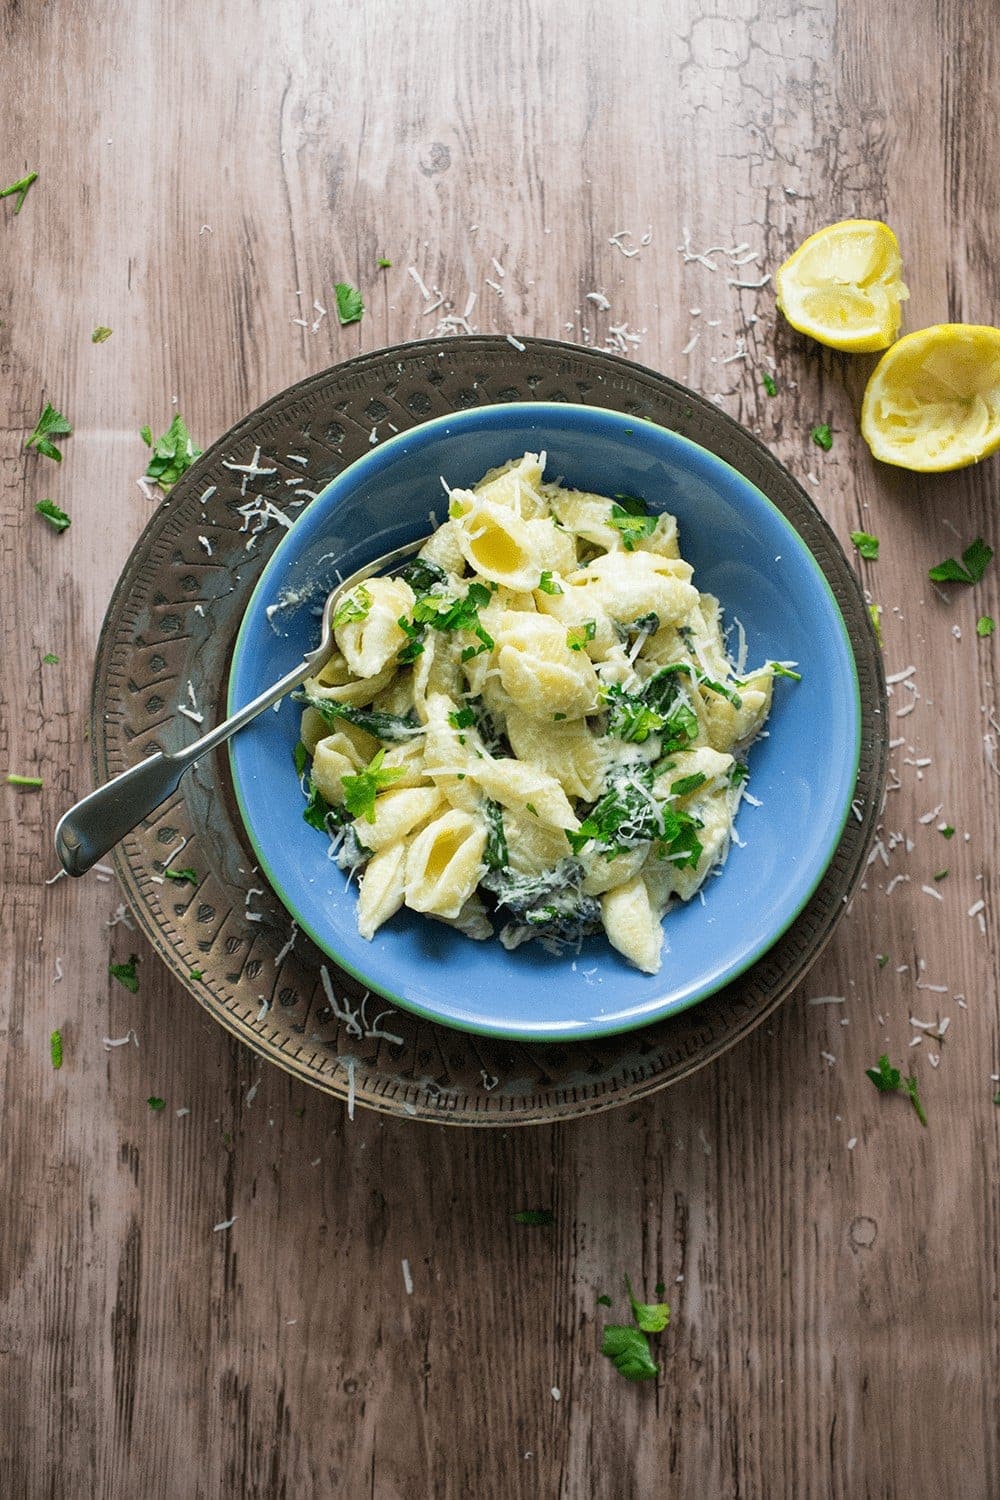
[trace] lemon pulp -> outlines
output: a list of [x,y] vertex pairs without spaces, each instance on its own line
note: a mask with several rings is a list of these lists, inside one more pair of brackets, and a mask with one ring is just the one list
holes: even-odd
[[896,236],[884,222],[868,220],[845,220],[812,234],[781,266],[775,276],[778,307],[794,328],[831,347],[851,352],[871,352],[887,348],[897,336],[901,319],[900,303],[910,295],[901,278],[902,260]]
[[966,466],[1000,449],[1000,329],[981,325],[941,324],[905,336],[883,356],[869,380],[862,405],[861,432],[875,457],[884,462],[921,472],[942,472]]

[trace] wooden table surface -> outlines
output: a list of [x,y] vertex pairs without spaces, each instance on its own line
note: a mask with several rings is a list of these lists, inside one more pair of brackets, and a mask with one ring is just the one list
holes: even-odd
[[[839,356],[796,335],[775,315],[772,272],[804,235],[843,216],[886,218],[899,234],[911,294],[904,325],[998,321],[997,29],[987,1],[812,0],[449,3],[23,4],[0,3],[0,168],[6,181],[39,171],[20,213],[0,201],[0,490],[3,506],[3,769],[45,778],[42,791],[3,787],[3,1191],[0,1195],[0,1492],[5,1496],[629,1497],[996,1497],[1000,1492],[998,1424],[997,975],[995,639],[977,639],[977,616],[1000,616],[996,564],[977,587],[931,588],[926,569],[980,535],[997,543],[998,461],[927,479],[875,465],[856,429],[870,358]],[[203,445],[287,383],[362,351],[428,334],[474,298],[471,328],[555,336],[617,348],[692,385],[760,434],[806,486],[847,547],[852,529],[880,536],[880,560],[856,563],[883,616],[886,671],[914,670],[889,699],[893,770],[877,860],[830,948],[778,1015],[718,1064],[632,1110],[510,1133],[451,1130],[346,1111],[256,1059],[214,1026],[115,915],[117,887],[98,876],[56,882],[50,834],[59,811],[88,788],[87,703],[97,634],[114,582],[153,509],[134,481],[146,464],[139,425],[162,431],[179,409]],[[629,1385],[599,1353],[607,1292],[621,1315],[624,1273],[649,1292],[662,1279],[673,1310],[656,1383]],[[61,466],[22,449],[45,398],[73,421]],[[929,1124],[864,1076],[882,1052],[917,1074]],[[338,279],[363,289],[363,322],[343,329],[329,313]],[[134,997],[107,975],[132,950],[142,979]],[[58,536],[33,511],[47,495],[73,516]],[[553,1207],[552,1228],[516,1225],[516,1210]],[[63,1068],[49,1064],[52,1029],[63,1033]],[[809,440],[822,421],[834,434],[829,454]],[[139,1047],[103,1048],[132,1027]]]

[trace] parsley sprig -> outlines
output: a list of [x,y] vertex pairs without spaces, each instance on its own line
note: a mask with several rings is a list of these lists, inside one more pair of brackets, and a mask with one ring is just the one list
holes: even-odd
[[863,531],[851,531],[850,540],[864,559],[869,560],[877,560],[879,555],[879,539],[873,535]]
[[56,462],[61,462],[63,455],[52,439],[71,435],[73,430],[68,420],[47,401],[33,431],[25,442],[25,449],[32,449]]
[[[631,1381],[655,1379],[661,1369],[651,1355],[648,1335],[661,1332],[669,1325],[670,1309],[666,1303],[646,1303],[636,1300],[629,1277],[625,1276],[625,1284],[631,1307],[634,1325],[606,1325],[603,1331],[601,1351],[624,1377]],[[597,1299],[602,1305],[611,1306],[610,1298],[602,1296]],[[662,1290],[658,1284],[657,1294]]]
[[25,198],[31,186],[37,179],[39,174],[35,171],[31,171],[22,178],[0,191],[0,199],[16,194],[17,200],[14,209],[14,215],[19,214]]
[[344,326],[360,321],[365,310],[363,300],[359,291],[349,283],[341,282],[334,285],[337,313],[340,324]]
[[148,424],[140,430],[140,436],[152,451],[144,478],[159,485],[164,491],[168,491],[202,453],[194,444],[183,418],[178,412],[174,417],[166,432],[154,441],[151,428]]
[[883,1054],[879,1058],[877,1068],[866,1069],[866,1074],[880,1093],[900,1091],[906,1094],[922,1124],[926,1127],[928,1123],[925,1111],[919,1096],[917,1079],[912,1074],[904,1078],[899,1069],[891,1066],[887,1055]]
[[139,981],[137,971],[138,955],[132,954],[126,964],[109,964],[108,972],[111,977],[117,979],[122,986],[132,993],[137,993],[139,988]]
[[378,793],[392,785],[402,777],[405,770],[401,767],[382,767],[386,752],[384,746],[374,756],[367,766],[355,775],[345,775],[341,778],[344,791],[344,802],[349,813],[371,824],[375,824],[375,799]]
[[976,539],[963,551],[961,564],[953,558],[947,558],[941,563],[929,569],[929,578],[935,582],[962,582],[970,585],[979,582],[994,554],[992,549],[981,537]]
[[64,532],[71,524],[71,517],[49,498],[45,498],[35,504],[36,512],[40,515],[58,532]]

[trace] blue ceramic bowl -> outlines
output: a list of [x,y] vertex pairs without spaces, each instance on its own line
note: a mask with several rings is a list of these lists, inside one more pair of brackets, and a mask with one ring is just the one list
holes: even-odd
[[548,453],[547,474],[597,494],[636,493],[678,517],[683,556],[694,566],[696,586],[721,598],[726,623],[738,618],[746,631],[750,667],[770,659],[798,661],[802,682],[776,681],[769,733],[750,749],[750,788],[763,806],[742,805],[736,827],[746,846],[733,848],[722,874],[704,885],[704,900],[675,906],[666,916],[664,965],[655,977],[636,972],[601,937],[586,940],[580,953],[554,957],[532,942],[508,954],[498,941],[476,942],[429,918],[402,910],[367,943],[355,929],[355,890],[327,856],[327,840],[302,820],[303,801],[292,759],[301,709],[288,699],[235,737],[229,748],[237,799],[261,868],[297,923],[336,963],[387,999],[437,1021],[474,1032],[533,1041],[595,1037],[648,1024],[710,995],[752,965],[794,921],[821,880],[837,846],[851,804],[860,748],[860,700],[852,652],[842,617],[823,574],[797,533],[762,493],[724,462],[684,438],[640,419],[567,403],[491,406],[433,420],[376,447],[329,484],[281,541],[253,592],[235,646],[228,697],[232,712],[290,669],[318,639],[316,607],[336,580],[390,549],[429,531],[446,514],[441,475],[452,485],[471,486],[489,469],[528,450]]

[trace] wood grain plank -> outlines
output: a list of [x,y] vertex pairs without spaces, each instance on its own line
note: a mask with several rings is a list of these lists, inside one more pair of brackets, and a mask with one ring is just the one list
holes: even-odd
[[[41,173],[18,217],[0,201],[0,486],[4,663],[0,752],[7,768],[44,775],[44,791],[0,798],[0,915],[4,928],[0,1368],[7,1431],[0,1447],[0,1490],[15,1495],[605,1496],[987,1497],[1000,1489],[997,1170],[996,841],[1000,787],[983,751],[996,701],[996,645],[974,637],[979,613],[1000,614],[995,571],[973,591],[930,589],[926,567],[995,525],[996,463],[934,480],[885,470],[868,459],[855,420],[870,363],[812,347],[782,323],[761,280],[807,233],[840,216],[886,216],[901,236],[911,294],[906,323],[998,318],[995,98],[1000,62],[988,5],[760,1],[574,4],[570,0],[272,7],[254,16],[228,3],[30,8],[7,0],[0,21],[8,79],[0,110],[6,174]],[[151,510],[134,482],[146,459],[135,429],[182,411],[202,444],[290,381],[365,349],[429,334],[474,295],[470,326],[604,344],[614,326],[638,334],[629,355],[688,381],[761,435],[808,488],[844,543],[857,527],[881,536],[879,563],[858,565],[883,613],[887,670],[914,666],[919,699],[897,684],[890,710],[898,788],[887,795],[880,860],[811,978],[772,1021],[712,1069],[632,1110],[556,1128],[475,1135],[346,1112],[253,1059],[208,1022],[115,916],[117,891],[95,877],[45,886],[54,818],[88,784],[87,681],[106,600]],[[622,1316],[624,1273],[650,1291],[661,1277],[674,1311],[655,1386],[628,1386],[598,1354],[606,1291]],[[923,1130],[903,1099],[877,1097],[863,1073],[883,1050],[917,1070],[931,1123]],[[75,423],[59,467],[21,449],[46,397]],[[368,308],[363,323],[342,329],[330,313],[337,279],[360,285]],[[687,261],[675,247],[745,244],[757,260]],[[74,525],[57,538],[32,513],[43,494],[65,505]],[[129,996],[106,968],[137,951],[141,991]],[[516,1226],[515,1210],[554,1207],[552,1229]],[[911,1018],[951,1023],[911,1049]],[[64,1033],[64,1068],[49,1067],[48,1034]],[[808,439],[818,420],[835,431],[829,455]],[[429,313],[409,266],[443,303]],[[965,912],[984,899],[986,934]],[[140,1045],[103,1049],[133,1028]]]

